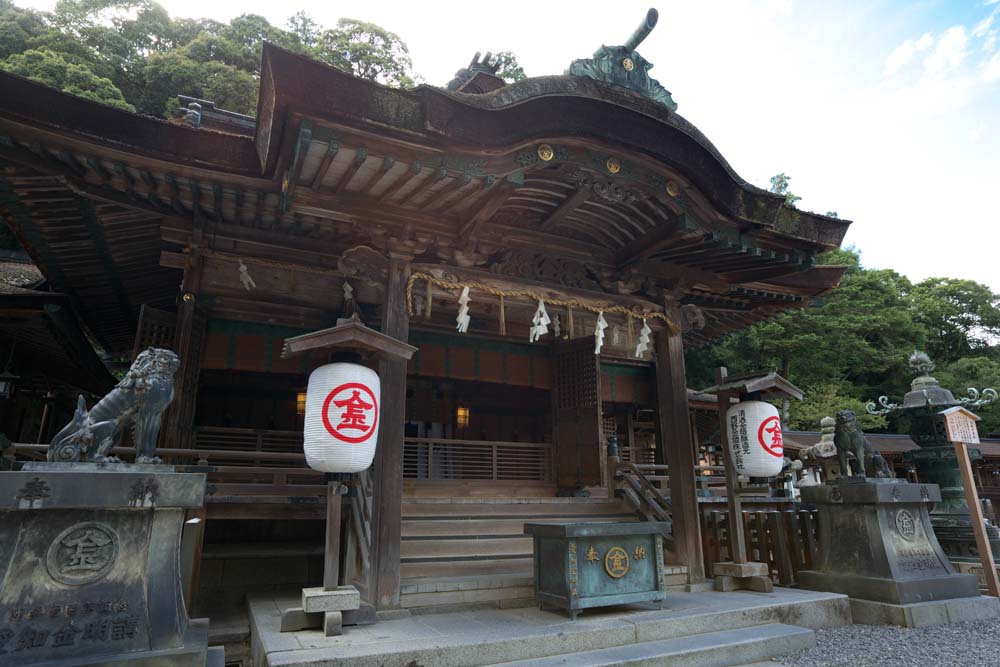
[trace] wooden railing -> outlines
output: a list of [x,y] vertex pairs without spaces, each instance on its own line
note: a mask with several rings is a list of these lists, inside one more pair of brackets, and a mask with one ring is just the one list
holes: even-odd
[[551,481],[553,477],[552,445],[539,443],[417,438],[406,438],[404,442],[403,461],[403,479],[427,480]]
[[[818,556],[818,527],[816,510],[804,510],[795,508],[786,510],[742,511],[742,518],[746,543],[746,559],[751,562],[768,563],[771,572],[782,586],[792,586],[797,582],[798,572],[812,567]],[[729,512],[722,510],[713,510],[702,513],[702,531],[703,549],[706,571],[711,576],[712,563],[730,561],[733,557],[730,539]]]
[[[621,461],[616,447],[609,448],[608,467],[612,478],[611,492],[624,498],[644,520],[668,523],[668,531],[663,534],[667,549],[673,550],[672,527],[673,522],[671,505],[665,494],[669,478],[667,474],[669,466],[652,464],[639,465]],[[654,485],[654,481],[662,483],[662,488]]]
[[[303,434],[299,431],[287,431],[217,427],[198,427],[195,431],[193,448],[197,450],[210,450],[215,452],[232,451],[236,452],[283,453],[302,453]],[[267,460],[266,456],[262,458],[250,459],[243,465],[261,465],[260,461]],[[295,465],[290,462],[286,465]],[[271,465],[275,463],[272,458]]]

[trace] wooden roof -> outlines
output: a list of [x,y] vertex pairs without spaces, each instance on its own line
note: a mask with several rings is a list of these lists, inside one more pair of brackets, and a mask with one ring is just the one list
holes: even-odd
[[[362,244],[459,277],[484,274],[627,302],[645,310],[662,308],[665,296],[701,308],[706,325],[685,335],[694,345],[804,303],[838,284],[844,268],[812,266],[815,254],[839,245],[850,222],[789,209],[781,197],[746,184],[699,131],[677,113],[619,86],[573,76],[537,77],[481,94],[456,93],[428,86],[401,92],[356,77],[266,44],[263,55],[260,102],[254,135],[194,129],[114,109],[0,72],[0,141],[0,215],[12,226],[52,285],[67,296],[102,344],[111,350],[128,350],[140,304],[170,309],[176,298],[185,251],[194,245],[212,266],[215,278],[203,287],[216,313],[317,327],[331,325],[343,253]],[[251,295],[236,280],[238,261],[250,262],[259,286]]]

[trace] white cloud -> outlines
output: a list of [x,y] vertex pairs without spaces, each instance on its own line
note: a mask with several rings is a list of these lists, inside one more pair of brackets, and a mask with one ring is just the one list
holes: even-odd
[[925,71],[932,75],[942,75],[961,66],[967,54],[968,39],[964,26],[954,26],[944,32],[933,51],[925,58],[923,63]]
[[985,82],[990,83],[1000,80],[1000,52],[993,54],[992,58],[984,65],[982,77]]
[[984,121],[980,121],[975,127],[969,130],[968,135],[969,141],[973,143],[978,143],[982,139],[987,127],[986,123]]
[[926,33],[916,41],[909,39],[905,41],[891,53],[886,60],[883,76],[889,77],[895,74],[906,65],[910,63],[915,55],[919,52],[928,49],[933,43],[933,38],[930,33]]

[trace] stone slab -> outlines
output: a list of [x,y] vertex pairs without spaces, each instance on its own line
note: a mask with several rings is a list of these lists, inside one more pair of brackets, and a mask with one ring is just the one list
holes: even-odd
[[759,576],[768,576],[769,573],[767,564],[754,562],[743,563],[725,562],[712,563],[712,572],[714,576],[744,577]]
[[341,586],[333,590],[328,590],[322,587],[302,589],[302,607],[306,614],[321,612],[336,612],[359,609],[361,604],[359,591],[352,586]]
[[747,659],[758,660],[815,647],[815,635],[812,630],[779,624],[770,624],[747,630],[711,632],[699,635],[649,642],[593,651],[497,664],[492,667],[559,667],[571,664],[575,667],[608,667],[612,666],[643,667],[655,665],[670,665],[674,667],[702,667],[706,665],[727,665]]
[[850,605],[854,623],[870,625],[891,625],[912,628],[926,627],[971,621],[989,620],[1000,617],[1000,599],[984,596],[968,598],[962,598],[898,605],[881,602],[851,598]]
[[[842,595],[778,588],[771,593],[679,593],[668,596],[663,610],[649,603],[584,611],[574,623],[564,613],[543,611],[536,608],[467,610],[460,612],[412,616],[392,621],[382,620],[374,626],[345,627],[340,637],[324,637],[317,631],[278,633],[280,597],[251,594],[249,601],[255,664],[260,667],[294,666],[299,667],[405,667],[412,664],[451,667],[493,664],[587,651],[775,623],[790,624],[808,628],[835,627],[851,623],[848,599]],[[298,605],[294,596],[285,598],[284,606]],[[755,658],[748,654],[741,663]]]

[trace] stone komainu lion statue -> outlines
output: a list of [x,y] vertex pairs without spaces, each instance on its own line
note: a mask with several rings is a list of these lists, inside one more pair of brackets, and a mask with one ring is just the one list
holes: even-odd
[[[836,413],[836,418],[834,442],[837,452],[841,473],[845,477],[853,476],[869,477],[868,472],[874,472],[874,477],[881,478],[892,478],[893,475],[885,460],[869,443],[861,430],[854,412],[849,410],[843,410]],[[848,453],[852,453],[855,457],[853,461],[848,461]]]
[[179,366],[179,359],[174,352],[164,349],[149,348],[138,355],[124,378],[88,412],[83,396],[79,397],[76,411],[71,421],[52,439],[47,455],[48,461],[65,462],[102,462],[116,459],[107,455],[126,426],[131,424],[137,463],[159,463],[159,458],[152,456],[158,438],[162,414],[173,398],[173,377]]

